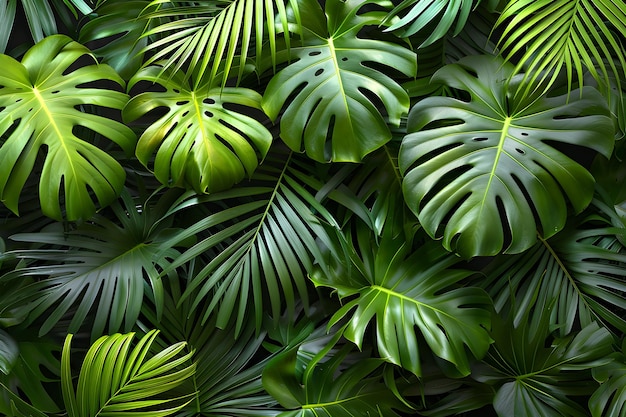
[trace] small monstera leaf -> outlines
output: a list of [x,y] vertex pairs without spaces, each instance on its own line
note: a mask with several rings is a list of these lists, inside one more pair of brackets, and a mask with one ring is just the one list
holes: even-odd
[[145,130],[139,140],[136,151],[137,158],[147,167],[153,169],[155,177],[165,185],[189,187],[200,193],[208,193],[227,189],[253,173],[259,162],[259,157],[265,156],[272,142],[273,137],[260,121],[246,114],[246,110],[235,110],[234,108],[260,109],[261,96],[252,90],[237,87],[229,88],[212,87],[206,84],[192,90],[182,72],[172,73],[168,71],[161,77],[161,67],[152,66],[142,69],[130,82],[131,87],[141,81],[159,84],[166,90],[145,92],[133,97],[123,111],[124,119],[131,122],[158,108],[166,108],[166,113]]
[[591,323],[578,332],[567,337],[554,339],[547,335],[547,320],[538,331],[526,322],[516,328],[510,320],[495,319],[493,333],[495,342],[484,363],[473,368],[472,377],[479,381],[493,386],[496,391],[493,405],[499,417],[526,417],[530,416],[553,417],[583,417],[589,414],[574,398],[591,394],[595,387],[592,381],[591,372],[594,368],[607,365],[611,360],[613,338],[607,329],[595,323]]
[[349,320],[343,335],[361,347],[366,329],[375,318],[378,350],[382,358],[421,376],[421,363],[418,346],[421,338],[416,331],[416,327],[434,354],[450,362],[464,375],[469,375],[471,355],[479,359],[485,355],[491,342],[488,332],[490,325],[490,299],[482,289],[459,285],[473,272],[453,268],[459,259],[442,249],[439,244],[429,241],[414,251],[402,234],[393,239],[385,232],[378,246],[371,231],[360,228],[356,237],[359,243],[358,248],[350,248],[351,265],[331,265],[329,275],[316,270],[311,276],[315,285],[334,288],[341,299],[350,298],[348,302],[336,312],[330,321],[331,326],[345,318]]
[[568,200],[577,214],[587,207],[593,197],[594,179],[587,169],[573,159],[572,148],[582,152],[598,152],[608,157],[612,153],[614,132],[605,99],[598,91],[590,87],[562,96],[514,97],[506,81],[514,67],[499,59],[485,56],[472,56],[442,68],[432,79],[470,96],[468,101],[450,97],[428,97],[417,104],[410,112],[406,136],[400,149],[399,164],[404,177],[403,192],[408,205],[417,215],[421,224],[431,237],[443,240],[444,247],[465,257],[523,252],[536,242],[538,233],[546,239],[565,227]]
[[389,123],[398,126],[402,115],[408,112],[409,100],[407,92],[393,79],[382,71],[382,67],[390,67],[410,77],[416,74],[416,57],[413,52],[401,46],[385,41],[359,38],[357,34],[365,25],[381,25],[384,14],[374,13],[357,14],[361,8],[372,2],[367,0],[327,0],[325,13],[316,0],[301,0],[300,13],[307,18],[303,20],[302,44],[281,55],[284,61],[291,60],[290,64],[271,79],[263,99],[263,108],[272,119],[276,119],[282,108],[286,106],[280,125],[282,138],[292,150],[300,151],[303,147],[309,157],[320,162],[330,161],[356,162],[391,139],[391,131],[377,104],[381,102],[386,112]]
[[[128,102],[128,95],[105,87],[107,81],[122,85],[123,81],[111,67],[97,63],[95,57],[90,65],[81,65],[80,59],[86,56],[91,57],[89,50],[64,35],[55,35],[44,39],[26,53],[21,63],[6,55],[0,55],[0,158],[0,199],[12,212],[18,213],[18,201],[25,183],[45,148],[45,155],[39,185],[39,199],[44,215],[60,220],[64,217],[61,201],[64,201],[65,217],[69,220],[89,217],[97,210],[91,194],[101,206],[107,205],[119,195],[125,182],[125,172],[119,163],[110,155],[87,140],[94,132],[115,142],[128,152],[132,152],[136,139],[131,129],[113,119],[102,117],[87,111],[89,105],[119,110]],[[93,83],[102,83],[97,88]]]
[[[385,361],[373,358],[353,358],[345,348],[351,346],[347,345],[334,354],[327,354],[328,346],[315,355],[308,352],[299,355],[297,347],[287,350],[271,359],[263,373],[263,387],[287,409],[277,417],[336,417],[375,416],[398,417],[396,410],[408,411],[406,406],[396,396],[390,387],[384,383],[381,368]],[[311,361],[304,359],[306,354],[314,357]],[[302,364],[303,359],[307,362]]]

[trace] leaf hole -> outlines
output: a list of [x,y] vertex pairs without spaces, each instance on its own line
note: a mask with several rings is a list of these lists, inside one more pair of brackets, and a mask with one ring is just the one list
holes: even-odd
[[173,88],[172,91],[177,94],[181,93],[180,92],[180,90],[175,88]]
[[476,137],[472,139],[472,140],[476,142],[481,142],[486,141],[489,139],[486,137]]
[[205,111],[204,114],[208,117],[210,118],[214,116],[214,114],[213,113],[209,111]]
[[[462,196],[455,204],[446,214],[438,225],[435,235],[439,237],[443,235],[446,227],[448,223],[454,214],[465,202],[471,195],[469,191],[468,193]],[[454,237],[458,240],[458,236]]]
[[321,75],[324,71],[324,69],[318,69],[315,73],[314,75],[317,76]]
[[321,51],[313,51],[308,54],[310,56],[316,56],[321,54]]
[[532,213],[537,230],[539,234],[543,236],[544,231],[542,226],[541,219],[533,201],[526,187],[519,178],[515,175],[511,175],[511,177],[522,193]]
[[504,204],[500,196],[496,196],[496,204],[498,211],[500,219],[501,226],[503,233],[503,243],[502,247],[506,249],[511,245],[512,239],[512,234],[511,229],[509,226],[509,222]]
[[216,103],[217,102],[213,99],[211,98],[207,98],[203,100],[203,103],[206,104],[212,105]]
[[188,104],[189,102],[188,100],[184,100],[182,101],[178,101],[177,100],[176,105],[180,106]]
[[521,132],[521,136],[525,136],[525,137],[530,135],[526,132]]
[[52,94],[57,94],[61,91],[59,90],[55,90],[50,93]]
[[348,61],[348,58],[346,57],[342,57],[341,60],[345,62],[346,61]]
[[407,172],[418,167],[423,164],[437,156],[445,153],[448,151],[463,145],[460,143],[454,143],[430,151],[420,157],[414,162],[410,165],[406,171]]
[[[419,211],[420,211],[438,194],[453,181],[472,169],[472,165],[465,165],[456,168],[448,172],[441,177],[424,196],[420,202]],[[458,201],[452,210],[445,215],[444,219],[447,219],[441,223],[446,223],[450,218],[455,210],[468,198],[471,193],[469,193]]]
[[526,153],[523,149],[519,148],[515,148],[516,149],[514,150],[520,154],[525,155]]

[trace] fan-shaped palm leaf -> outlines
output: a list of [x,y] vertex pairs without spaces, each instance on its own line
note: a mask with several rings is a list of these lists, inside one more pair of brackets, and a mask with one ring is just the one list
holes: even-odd
[[526,253],[496,261],[497,266],[488,272],[483,284],[494,300],[497,310],[507,309],[513,296],[516,301],[514,310],[514,324],[518,325],[529,315],[535,322],[540,319],[549,311],[548,319],[553,327],[558,327],[562,335],[568,334],[578,325],[585,326],[595,321],[626,332],[626,323],[621,312],[626,311],[626,253],[618,238],[626,239],[626,228],[611,225],[609,210],[613,210],[613,216],[617,217],[613,209],[597,201],[593,210],[574,220],[562,232],[550,239],[542,239]]
[[[154,176],[165,185],[190,187],[201,193],[220,191],[229,188],[254,172],[260,158],[265,157],[273,139],[272,135],[262,123],[247,114],[252,109],[260,109],[261,96],[255,91],[238,87],[220,88],[205,84],[194,89],[189,86],[181,72],[169,74],[164,79],[159,76],[161,69],[155,66],[142,69],[130,82],[130,87],[142,81],[160,84],[167,90],[163,92],[144,92],[132,98],[123,111],[124,119],[131,122],[158,108],[166,108],[167,112],[144,131],[137,144],[136,155],[144,165],[150,167],[152,156],[156,149],[154,164]],[[232,110],[236,106],[242,106],[244,110]]]
[[597,90],[586,86],[579,96],[537,97],[531,100],[515,98],[504,80],[511,74],[512,66],[492,57],[474,56],[444,67],[432,79],[470,96],[469,102],[450,97],[428,97],[413,107],[409,115],[408,132],[400,149],[399,162],[404,176],[403,191],[408,205],[417,215],[424,229],[434,238],[443,238],[443,246],[465,257],[523,252],[537,241],[537,231],[545,238],[553,235],[563,228],[567,215],[567,201],[580,213],[591,201],[594,190],[594,179],[587,169],[575,161],[567,145],[573,145],[609,156],[613,148],[613,125],[604,99]]
[[[194,74],[196,83],[205,82],[213,86],[215,81],[224,86],[230,75],[231,69],[238,67],[237,80],[242,78],[251,47],[255,48],[257,58],[262,58],[262,46],[267,37],[269,41],[271,58],[275,64],[276,49],[277,25],[283,33],[287,48],[290,43],[286,9],[284,0],[267,1],[263,0],[231,0],[220,2],[208,1],[184,2],[165,0],[153,0],[146,12],[140,17],[147,19],[169,20],[145,32],[144,36],[156,36],[160,39],[148,44],[144,51],[154,53],[146,62],[146,66],[164,59],[163,71],[170,70],[171,75],[184,68],[188,75]],[[288,0],[293,14],[299,22],[299,14],[296,1]]]
[[176,259],[164,273],[189,262],[199,265],[202,258],[207,263],[191,276],[184,298],[193,297],[194,307],[207,298],[211,299],[203,318],[204,322],[217,309],[217,325],[222,328],[226,326],[234,312],[237,317],[237,332],[242,327],[248,308],[253,307],[256,323],[259,330],[268,296],[273,317],[279,317],[284,302],[290,312],[295,308],[297,292],[304,304],[308,306],[307,279],[306,274],[316,262],[324,263],[317,239],[327,245],[330,238],[324,223],[336,225],[332,217],[313,197],[303,183],[312,179],[316,168],[310,161],[277,148],[253,176],[251,184],[203,197],[192,197],[181,202],[177,210],[201,204],[205,207],[204,218],[188,228],[174,240],[197,235],[200,241]]
[[[516,68],[516,73],[525,68],[526,73],[520,87],[525,87],[526,93],[543,82],[547,84],[546,89],[552,84],[560,71],[565,68],[570,89],[576,75],[581,86],[586,68],[597,81],[608,86],[610,73],[622,79],[626,68],[626,54],[620,39],[614,32],[626,34],[626,3],[622,0],[569,0],[556,2],[548,0],[514,0],[509,2],[501,14],[496,26],[506,25],[499,42],[508,60],[517,54],[523,54]],[[619,72],[616,63],[620,64]]]
[[172,345],[155,354],[149,355],[151,347],[159,331],[153,330],[147,334],[131,349],[134,333],[104,336],[95,341],[89,349],[81,367],[76,390],[73,385],[70,364],[72,334],[68,335],[63,348],[61,385],[68,416],[75,417],[117,416],[124,417],[140,416],[163,417],[174,414],[190,400],[190,395],[179,397],[162,397],[161,395],[177,387],[195,373],[195,364],[184,365],[191,359],[193,353],[178,356],[186,345],[183,341]]
[[112,208],[119,224],[102,215],[95,216],[88,222],[69,232],[55,228],[37,233],[15,235],[11,239],[50,246],[28,250],[17,250],[7,254],[26,261],[23,266],[5,274],[0,281],[8,282],[35,277],[43,278],[31,282],[15,294],[13,299],[5,301],[0,310],[18,309],[24,314],[29,314],[29,322],[47,314],[40,330],[41,335],[47,333],[72,307],[76,305],[69,328],[69,332],[76,332],[97,303],[92,331],[94,337],[102,334],[108,321],[109,333],[122,329],[130,330],[138,317],[145,292],[150,290],[161,309],[162,287],[159,276],[161,270],[169,265],[170,260],[180,255],[176,249],[161,247],[162,242],[170,240],[173,230],[163,215],[164,207],[137,206],[131,197],[124,193],[123,204],[114,204]]
[[501,318],[494,322],[493,334],[495,342],[484,362],[484,366],[476,367],[471,375],[479,381],[497,386],[493,406],[500,417],[525,417],[530,416],[553,417],[583,417],[588,415],[587,411],[571,397],[578,397],[591,394],[594,390],[594,385],[589,383],[590,375],[593,368],[606,364],[611,361],[612,345],[613,339],[608,331],[595,323],[591,323],[580,331],[565,338],[552,340],[548,335],[545,323],[539,329],[532,329],[527,322],[517,328]]
[[2,138],[0,149],[0,201],[17,214],[20,194],[42,148],[46,150],[39,186],[40,203],[44,214],[59,220],[64,218],[60,201],[65,201],[65,217],[70,220],[90,217],[96,209],[91,193],[101,206],[106,206],[118,196],[124,184],[125,174],[119,163],[106,152],[78,136],[81,126],[86,131],[96,132],[118,144],[129,153],[135,145],[135,136],[129,128],[114,120],[81,110],[90,105],[120,110],[128,100],[127,94],[110,89],[89,87],[95,83],[108,80],[123,85],[121,78],[107,65],[98,65],[95,59],[91,65],[79,65],[79,59],[90,55],[89,50],[64,35],[54,35],[43,40],[27,52],[21,63],[6,55],[0,55],[0,116],[0,134]]
[[[352,162],[359,161],[367,154],[378,148],[392,138],[387,122],[398,126],[402,115],[408,112],[409,104],[408,94],[398,83],[378,68],[390,67],[408,76],[414,76],[416,71],[416,58],[413,52],[401,46],[379,40],[359,38],[357,33],[366,25],[379,25],[382,20],[380,13],[357,13],[372,2],[368,0],[326,1],[326,15],[316,0],[301,0],[300,9],[308,18],[303,22],[302,44],[279,56],[281,62],[291,60],[293,61],[270,80],[263,98],[263,108],[272,119],[276,119],[285,105],[281,120],[281,137],[292,150],[299,151],[303,148],[309,157],[319,162],[336,161]],[[382,112],[386,112],[387,120],[383,117]]]
[[351,265],[332,264],[329,273],[318,271],[311,275],[315,285],[336,288],[339,298],[350,298],[334,315],[330,322],[331,326],[349,315],[349,321],[343,335],[361,347],[366,328],[375,317],[376,324],[377,348],[382,358],[403,367],[418,376],[422,373],[418,346],[420,339],[414,328],[417,328],[434,354],[454,364],[462,375],[468,375],[470,358],[466,348],[477,358],[481,358],[486,352],[491,341],[487,330],[490,325],[490,299],[484,291],[477,288],[463,287],[461,282],[472,274],[470,271],[451,268],[459,261],[456,257],[444,251],[438,244],[430,242],[412,251],[411,238],[405,240],[404,234],[392,238],[387,230],[378,244],[369,230],[359,226],[353,240],[358,241],[358,247],[349,247]]

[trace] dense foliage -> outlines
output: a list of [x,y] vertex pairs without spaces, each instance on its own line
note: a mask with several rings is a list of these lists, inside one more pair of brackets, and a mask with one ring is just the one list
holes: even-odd
[[626,416],[626,168],[623,161],[626,126],[626,2],[622,0],[287,0],[170,1],[166,0],[0,0],[0,414],[10,416],[120,416],[305,417],[497,415],[501,417]]

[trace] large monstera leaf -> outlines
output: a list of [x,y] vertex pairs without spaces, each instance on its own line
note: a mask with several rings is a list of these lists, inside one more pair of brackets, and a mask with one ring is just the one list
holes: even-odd
[[[157,179],[166,185],[189,187],[200,193],[206,193],[227,189],[253,173],[261,158],[265,156],[272,142],[272,135],[258,120],[245,113],[260,108],[260,94],[245,88],[212,87],[206,84],[194,89],[190,87],[182,72],[173,73],[166,71],[166,76],[160,77],[161,67],[151,66],[140,71],[130,82],[131,86],[142,81],[160,84],[165,90],[144,92],[132,98],[123,111],[124,119],[131,122],[158,108],[166,108],[166,113],[145,130],[137,143],[136,155],[145,166],[152,168]],[[239,112],[234,107],[248,109]]]
[[459,259],[448,253],[437,243],[429,241],[414,251],[402,234],[392,239],[386,231],[378,246],[371,231],[362,227],[357,233],[358,248],[351,247],[349,251],[351,260],[349,265],[336,264],[331,266],[329,275],[319,271],[312,274],[312,280],[316,285],[334,288],[341,299],[350,299],[332,317],[330,324],[336,324],[345,318],[349,321],[343,334],[360,347],[369,323],[375,319],[377,347],[382,358],[421,376],[421,363],[419,348],[422,337],[434,354],[455,365],[460,373],[466,375],[470,373],[469,363],[472,355],[479,358],[486,354],[491,341],[487,330],[490,326],[490,299],[482,289],[462,285],[463,280],[472,275],[470,271],[452,268]]
[[[386,41],[359,38],[357,34],[365,25],[380,25],[385,16],[380,13],[370,13],[358,14],[359,10],[371,2],[367,0],[327,1],[325,13],[315,0],[301,0],[300,13],[307,18],[302,21],[302,44],[281,55],[283,60],[292,60],[290,64],[271,79],[263,99],[263,108],[272,119],[276,119],[286,105],[280,124],[282,138],[292,150],[299,151],[304,149],[309,157],[319,162],[332,161],[352,162],[359,161],[367,154],[380,147],[392,138],[388,123],[399,126],[401,116],[409,111],[409,95],[394,79],[382,72],[384,67],[390,67],[408,76],[414,76],[416,72],[416,58],[414,53],[403,47]],[[379,101],[385,109],[377,106]]]
[[573,152],[597,152],[609,157],[613,147],[613,126],[605,100],[598,91],[590,87],[564,96],[514,97],[506,81],[514,68],[498,59],[484,56],[473,56],[444,67],[433,76],[433,80],[460,91],[460,96],[469,95],[469,101],[450,97],[428,97],[414,106],[409,116],[408,131],[400,150],[399,163],[404,176],[403,191],[408,205],[417,215],[425,230],[434,238],[443,238],[443,246],[465,257],[523,252],[536,242],[538,233],[545,238],[553,235],[563,228],[567,215],[568,200],[576,213],[582,211],[591,201],[594,189],[594,177],[574,159]]
[[98,65],[94,58],[90,65],[81,65],[80,57],[90,56],[90,50],[62,35],[55,35],[44,39],[26,53],[21,63],[6,55],[0,55],[0,158],[0,200],[14,212],[18,212],[18,201],[23,187],[43,149],[45,154],[39,185],[40,204],[45,215],[59,220],[64,217],[61,201],[65,201],[65,217],[70,220],[89,217],[97,210],[92,193],[100,206],[108,205],[120,194],[125,180],[125,172],[118,162],[106,152],[88,141],[94,132],[111,140],[130,153],[135,145],[135,137],[131,129],[113,119],[102,117],[86,110],[90,105],[119,110],[127,103],[128,95],[105,87],[107,81],[123,85],[122,79],[107,65]]

